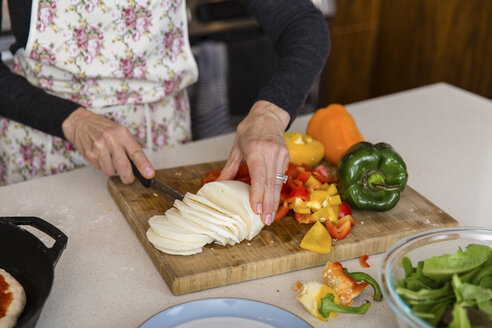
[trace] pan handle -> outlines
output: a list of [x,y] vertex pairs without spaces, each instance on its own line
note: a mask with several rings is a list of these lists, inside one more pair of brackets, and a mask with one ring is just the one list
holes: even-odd
[[18,226],[25,225],[31,226],[35,228],[48,235],[56,241],[51,248],[47,248],[47,254],[53,266],[55,266],[59,258],[66,246],[68,238],[65,234],[53,225],[46,221],[40,218],[36,217],[24,217],[21,216],[17,217],[3,217],[2,219],[7,222]]

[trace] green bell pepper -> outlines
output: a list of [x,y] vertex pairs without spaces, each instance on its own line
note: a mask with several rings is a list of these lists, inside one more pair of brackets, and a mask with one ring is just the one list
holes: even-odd
[[383,143],[372,144],[368,142],[359,142],[348,149],[338,163],[338,187],[341,198],[350,205],[357,208],[384,211],[393,208],[397,203],[408,179],[408,175],[405,163],[401,157],[390,145]]

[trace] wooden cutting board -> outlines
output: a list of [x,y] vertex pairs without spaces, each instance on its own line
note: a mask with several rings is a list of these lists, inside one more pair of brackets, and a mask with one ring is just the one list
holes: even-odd
[[[267,276],[323,265],[328,261],[338,261],[356,258],[365,254],[369,255],[386,251],[392,244],[404,236],[428,229],[453,226],[457,226],[458,222],[410,187],[407,186],[397,206],[390,211],[378,212],[353,210],[353,218],[356,223],[351,232],[344,240],[335,240],[330,254],[319,254],[304,250],[299,247],[300,241],[311,225],[297,223],[293,217],[287,217],[262,230],[254,239],[232,246],[222,246],[215,244],[205,246],[202,253],[190,256],[178,256],[165,254],[155,249],[146,238],[146,232],[149,227],[147,220],[154,215],[163,214],[173,203],[154,189],[147,189],[137,182],[131,185],[124,185],[117,176],[108,179],[108,188],[115,201],[168,285],[173,294],[179,295]],[[182,193],[190,192],[194,193],[199,189],[201,178],[210,170],[223,167],[224,161],[180,167],[156,171],[156,177]]]

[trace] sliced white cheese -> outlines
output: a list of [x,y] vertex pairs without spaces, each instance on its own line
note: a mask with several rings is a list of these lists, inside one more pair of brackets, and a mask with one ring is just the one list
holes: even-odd
[[183,202],[189,206],[198,210],[206,213],[212,216],[218,220],[222,221],[222,225],[228,228],[232,232],[236,235],[239,240],[243,240],[247,235],[247,229],[245,224],[241,218],[238,215],[231,213],[228,215],[221,211],[209,201],[203,197],[187,193],[184,198]]
[[155,232],[161,236],[180,241],[187,242],[202,242],[205,244],[212,242],[214,239],[208,235],[201,233],[194,232],[190,230],[184,228],[176,224],[168,219],[167,215],[158,215],[149,219],[148,223],[153,230]]
[[162,248],[177,251],[179,252],[184,251],[188,251],[195,250],[204,246],[207,243],[201,242],[186,242],[172,239],[164,237],[158,234],[150,227],[147,231],[146,235],[149,241],[157,248]]
[[193,250],[183,251],[178,251],[161,247],[155,247],[159,250],[165,253],[173,255],[183,255],[181,256],[191,255],[199,253],[201,253],[203,248],[200,248],[202,247]]
[[247,232],[246,239],[250,240],[258,234],[264,226],[260,216],[254,213],[251,207],[249,200],[250,187],[248,184],[238,181],[231,180],[229,181],[216,181],[205,184],[197,193],[197,195],[207,199],[212,203],[216,204],[224,209],[241,217],[245,223],[247,228]]
[[[197,220],[194,221],[184,217],[178,209],[173,207],[168,210],[165,213],[169,221],[170,221],[182,227],[197,233],[202,233],[206,234],[215,240],[219,244],[223,246],[227,245],[228,241],[228,238],[224,237],[216,232],[208,228],[203,225],[199,224]],[[201,224],[208,224],[208,222],[204,222],[206,223]]]
[[176,200],[174,204],[175,207],[178,208],[182,216],[190,220],[198,223],[230,240],[228,243],[232,245],[236,243],[240,242],[240,240],[235,233],[231,232],[232,231],[224,226],[224,221],[220,220],[213,216],[205,212],[196,209],[189,206],[182,201]]

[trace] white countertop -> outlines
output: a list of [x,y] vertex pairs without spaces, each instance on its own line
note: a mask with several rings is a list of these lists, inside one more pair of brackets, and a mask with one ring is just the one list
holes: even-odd
[[[69,236],[68,244],[56,267],[53,288],[41,314],[37,327],[136,327],[152,315],[171,306],[191,300],[215,297],[237,297],[263,301],[295,313],[315,327],[328,326],[309,315],[297,301],[291,287],[297,280],[304,282],[314,280],[321,281],[321,267],[284,274],[180,296],[173,296],[107,190],[107,179],[103,173],[91,168],[83,168],[75,171],[0,188],[0,216],[29,215],[38,216],[52,223]],[[384,141],[392,145],[405,159],[409,173],[409,185],[464,225],[492,228],[492,191],[492,101],[446,84],[437,84],[346,106],[348,107],[366,140],[372,142]],[[150,158],[157,169],[224,159],[227,157],[234,136],[231,134],[168,149]],[[367,327],[396,327],[395,319],[386,302],[372,302],[370,310],[363,316],[342,314],[328,323],[330,327],[362,326]],[[376,277],[383,255],[370,255],[368,273]],[[304,132],[309,118],[305,116],[297,119],[290,130]],[[351,271],[361,271],[357,259],[342,262]],[[371,299],[372,291],[369,287],[364,293],[366,299]]]

